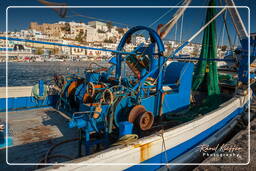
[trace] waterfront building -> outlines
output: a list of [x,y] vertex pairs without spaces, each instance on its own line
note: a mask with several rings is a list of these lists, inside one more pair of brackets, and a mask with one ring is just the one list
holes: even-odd
[[132,44],[137,45],[141,44],[142,43],[146,43],[146,40],[144,36],[142,35],[134,35],[133,37],[132,35],[131,42]]

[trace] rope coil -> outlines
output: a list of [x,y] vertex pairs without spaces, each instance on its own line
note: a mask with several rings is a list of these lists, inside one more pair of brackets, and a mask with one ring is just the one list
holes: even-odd
[[43,91],[43,95],[39,95],[39,84],[37,84],[33,86],[32,91],[32,95],[35,99],[40,100],[45,100],[48,95],[48,86],[46,85],[43,86],[44,90]]

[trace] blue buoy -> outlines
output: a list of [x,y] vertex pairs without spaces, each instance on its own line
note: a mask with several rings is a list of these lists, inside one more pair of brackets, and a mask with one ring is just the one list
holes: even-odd
[[[11,146],[13,144],[13,140],[11,136],[10,136],[6,127],[6,124],[2,124],[4,125],[4,130],[0,130],[0,149],[3,148],[5,148],[7,146]],[[8,139],[6,136],[6,131],[8,134]],[[0,124],[2,125],[1,122]]]

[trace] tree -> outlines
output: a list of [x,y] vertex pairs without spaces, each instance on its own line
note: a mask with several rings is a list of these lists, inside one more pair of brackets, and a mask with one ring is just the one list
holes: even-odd
[[124,32],[125,32],[123,28],[118,28],[115,30],[117,30],[119,34],[124,34]]
[[83,42],[83,35],[84,33],[81,29],[79,33],[75,38],[75,40],[81,42]]
[[194,47],[192,52],[191,55],[194,56],[198,56],[200,52],[198,48]]
[[54,48],[52,51],[53,52],[51,53],[55,55],[59,53],[59,49],[58,48]]
[[114,43],[113,40],[109,39],[105,39],[104,42],[105,43]]
[[114,43],[118,42],[117,41],[117,37],[113,36],[108,38],[110,39],[108,40],[110,40]]
[[70,32],[71,31],[70,24],[69,23],[65,23],[63,27],[61,28],[63,31]]
[[44,52],[42,48],[36,48],[35,53],[37,55],[42,55]]

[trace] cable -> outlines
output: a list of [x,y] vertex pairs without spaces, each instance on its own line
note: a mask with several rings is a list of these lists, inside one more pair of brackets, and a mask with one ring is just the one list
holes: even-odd
[[[221,37],[222,37],[224,36],[219,36],[217,45],[219,48],[220,44]],[[223,35],[224,33],[224,26],[223,24],[220,35]],[[225,13],[226,15],[226,12]]]
[[[56,154],[58,155],[52,155],[48,156],[48,159],[57,158],[65,158],[69,160],[73,160],[73,158],[66,155],[62,155]],[[38,163],[43,163],[44,161],[44,159],[43,159]]]
[[[152,28],[152,26],[162,19],[164,17],[174,9],[175,8],[171,8],[166,12],[153,22],[149,25],[147,26],[151,28]],[[181,4],[181,0],[180,2],[179,2],[174,6],[177,6]],[[146,31],[144,29],[140,34],[142,34]]]
[[183,22],[184,14],[183,14],[181,19],[181,23],[180,36],[180,44],[182,40],[183,28]]
[[[166,12],[153,22],[149,25],[148,26],[148,27],[152,27],[153,25],[159,21],[169,13],[175,8],[171,8]],[[181,4],[181,0],[180,2],[179,2],[174,6],[179,6]]]
[[[48,160],[54,158],[65,158],[69,160],[72,160],[73,158],[69,156],[65,155],[58,154],[54,155],[50,155],[50,154],[53,150],[54,149],[58,146],[62,144],[67,143],[74,141],[81,140],[80,138],[74,138],[72,139],[66,140],[54,145],[50,147],[46,154],[44,158],[39,161],[39,163],[48,163]],[[36,165],[36,169],[39,169],[41,165],[42,168],[42,165],[38,164],[40,165]]]
[[91,19],[105,22],[109,22],[121,25],[124,25],[128,27],[132,27],[132,25],[127,24],[113,21],[111,20],[107,20],[94,17],[83,15],[80,14],[74,11],[72,11],[70,12],[74,14],[70,16],[67,17],[74,17],[72,16],[77,17],[81,17]]
[[108,68],[95,62],[92,62],[90,63],[88,68],[91,69],[92,69],[92,66],[93,64],[99,67],[104,68]]
[[[222,33],[221,46],[222,47],[224,42],[224,38],[225,34],[224,29],[226,27],[223,27]],[[225,14],[226,16],[226,13]]]
[[175,25],[175,45],[177,41],[177,22]]
[[[226,21],[227,15],[227,13],[226,10],[224,15],[222,15],[224,24],[228,38],[229,43],[230,47],[231,50],[233,47],[231,39],[228,28],[227,23],[227,19]],[[222,2],[223,1],[219,0],[220,6],[222,6]]]
[[64,143],[68,143],[74,141],[80,140],[80,138],[75,138],[67,140],[66,140],[56,144],[50,147],[45,156],[44,160],[42,160],[42,162],[47,163],[49,157],[51,152],[58,146],[64,144]]

